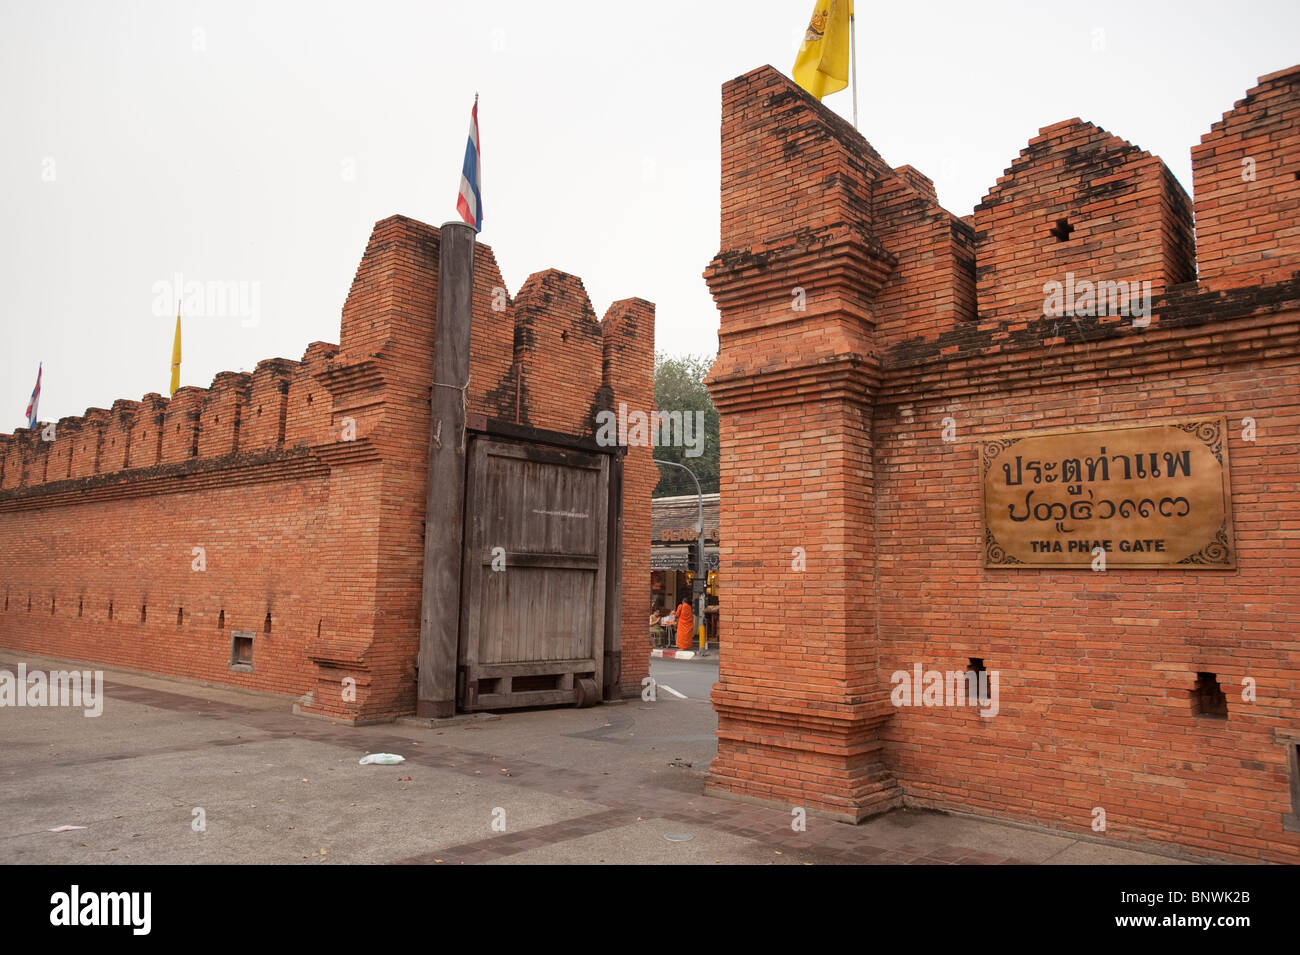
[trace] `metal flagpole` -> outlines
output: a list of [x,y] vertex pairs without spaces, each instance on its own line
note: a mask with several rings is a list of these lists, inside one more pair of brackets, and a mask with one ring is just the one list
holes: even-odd
[[850,46],[851,74],[853,109],[853,124],[856,130],[858,127],[857,94],[856,71],[856,66],[855,17],[851,13],[850,20]]

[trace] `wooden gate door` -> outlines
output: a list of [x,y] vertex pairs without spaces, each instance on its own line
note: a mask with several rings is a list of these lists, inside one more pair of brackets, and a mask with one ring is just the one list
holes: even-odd
[[610,460],[609,455],[476,435],[468,452],[465,535],[457,689],[459,707],[464,711],[575,702],[575,681],[594,681],[595,700],[602,696],[608,537]]

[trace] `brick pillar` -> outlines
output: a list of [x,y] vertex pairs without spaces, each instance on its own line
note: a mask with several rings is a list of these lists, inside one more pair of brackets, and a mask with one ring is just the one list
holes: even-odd
[[[640,695],[642,681],[649,673],[650,643],[646,618],[650,589],[651,496],[659,478],[651,447],[633,446],[626,450],[622,483],[621,592],[619,655],[620,687],[607,689],[609,697]],[[603,380],[610,407],[616,410],[621,401],[630,409],[653,410],[654,401],[655,306],[645,300],[633,298],[612,302],[602,321],[603,347]],[[607,649],[612,646],[612,639],[606,638]]]
[[800,806],[854,822],[900,804],[900,790],[881,762],[880,728],[894,711],[878,671],[879,644],[875,616],[871,411],[879,376],[874,347],[872,303],[895,262],[871,237],[868,198],[878,161],[862,138],[768,67],[724,86],[722,250],[704,273],[721,313],[720,350],[708,383],[721,418],[721,564],[723,653],[712,700],[719,717],[718,754],[710,769],[709,791]]

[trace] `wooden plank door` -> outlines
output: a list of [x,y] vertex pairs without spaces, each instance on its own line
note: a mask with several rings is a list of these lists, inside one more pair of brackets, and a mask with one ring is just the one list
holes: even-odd
[[603,691],[610,462],[609,455],[481,436],[475,438],[468,456],[461,624],[458,657],[458,695],[461,709],[474,710],[573,702],[575,679],[595,679],[598,693]]

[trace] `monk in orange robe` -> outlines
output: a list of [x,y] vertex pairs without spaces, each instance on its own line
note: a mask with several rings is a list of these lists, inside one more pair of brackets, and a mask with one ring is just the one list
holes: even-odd
[[676,609],[677,627],[677,648],[681,650],[688,650],[692,648],[694,637],[694,625],[693,614],[688,598],[683,596],[680,603]]

